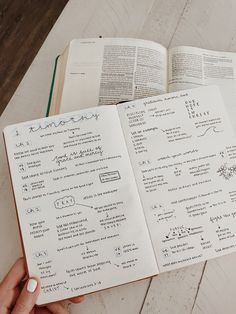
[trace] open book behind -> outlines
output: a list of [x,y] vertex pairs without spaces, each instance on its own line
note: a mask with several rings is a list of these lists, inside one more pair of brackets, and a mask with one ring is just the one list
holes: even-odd
[[[115,104],[121,101],[137,99],[180,90],[213,84],[219,85],[230,116],[236,116],[236,53],[220,52],[192,47],[179,46],[168,50],[161,45],[152,41],[127,38],[93,38],[91,39],[78,39],[72,40],[62,55],[57,58],[55,72],[48,109],[50,115],[82,109],[97,105]],[[231,121],[236,128],[236,121]]]
[[101,106],[8,126],[4,130],[4,134],[19,222],[29,275],[41,277],[42,285],[38,305],[96,291],[151,276],[235,251],[236,247],[236,141],[218,87],[210,86],[133,101],[115,106]]

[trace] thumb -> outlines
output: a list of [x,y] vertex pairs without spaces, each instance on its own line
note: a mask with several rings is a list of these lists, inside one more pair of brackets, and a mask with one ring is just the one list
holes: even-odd
[[30,312],[33,308],[36,302],[40,289],[39,284],[37,280],[33,278],[32,278],[28,280],[28,281],[25,285],[18,299],[12,312],[12,314],[29,314]]

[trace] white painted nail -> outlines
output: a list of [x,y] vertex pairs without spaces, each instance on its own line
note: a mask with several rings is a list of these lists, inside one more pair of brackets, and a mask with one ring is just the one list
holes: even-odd
[[37,284],[37,281],[34,279],[29,279],[27,286],[27,291],[31,293],[32,293],[36,290],[38,282]]

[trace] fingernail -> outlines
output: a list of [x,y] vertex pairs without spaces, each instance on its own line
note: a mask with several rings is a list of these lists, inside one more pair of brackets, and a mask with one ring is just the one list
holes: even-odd
[[32,293],[36,290],[38,282],[37,284],[37,281],[34,279],[29,279],[27,286],[27,291],[31,293]]

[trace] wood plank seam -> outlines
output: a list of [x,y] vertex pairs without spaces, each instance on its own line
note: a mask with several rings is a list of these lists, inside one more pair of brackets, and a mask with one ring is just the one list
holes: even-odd
[[167,48],[169,48],[173,39],[174,36],[178,28],[182,18],[183,18],[184,15],[186,10],[188,9],[186,8],[190,5],[191,1],[192,0],[186,0],[186,2],[182,11],[179,18],[177,24],[176,22],[176,26],[171,37],[169,44]]
[[149,283],[149,285],[147,287],[146,293],[145,293],[142,304],[140,309],[139,314],[141,314],[145,303],[146,299],[147,296],[152,282],[153,278],[150,278]]
[[191,310],[191,312],[192,314],[195,306],[195,305],[198,295],[202,281],[206,267],[207,263],[207,260],[204,264],[202,272],[197,288],[196,293],[194,298],[193,303]]
[[142,27],[141,25],[140,31],[142,29],[146,21],[147,20],[148,20],[149,17],[155,4],[155,0],[153,0],[152,4],[148,10],[148,13],[146,19],[144,19],[143,22]]

